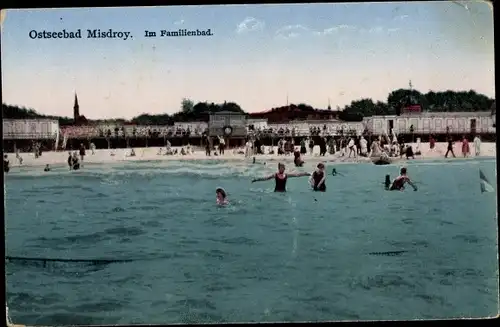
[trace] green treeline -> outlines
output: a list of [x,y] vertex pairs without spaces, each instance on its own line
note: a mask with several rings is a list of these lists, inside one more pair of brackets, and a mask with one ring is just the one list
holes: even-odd
[[[471,90],[467,91],[459,91],[429,92],[424,94],[416,90],[398,89],[389,94],[386,102],[377,101],[367,98],[353,101],[343,108],[337,107],[338,118],[347,121],[360,121],[364,117],[375,115],[395,115],[397,110],[405,106],[418,104],[422,106],[423,111],[434,112],[459,112],[490,111],[495,100]],[[183,99],[180,107],[180,111],[172,115],[164,114],[153,115],[144,113],[129,120],[121,119],[94,120],[88,119],[89,123],[95,122],[132,123],[140,125],[171,125],[176,122],[207,121],[210,113],[226,111],[248,114],[235,102],[226,102],[219,104],[204,102],[195,103],[188,99]],[[2,104],[2,112],[3,118],[12,119],[31,119],[36,118],[57,119],[62,126],[73,124],[73,118],[52,116],[40,114],[33,109],[12,105]],[[292,105],[270,109],[274,111],[284,111],[291,110],[306,113],[314,113],[325,112],[332,109],[316,109],[306,104]]]

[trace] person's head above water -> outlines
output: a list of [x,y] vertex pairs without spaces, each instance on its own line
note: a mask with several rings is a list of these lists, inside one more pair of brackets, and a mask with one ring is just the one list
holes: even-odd
[[223,199],[227,198],[226,197],[226,193],[224,189],[219,187],[219,188],[216,189],[216,195],[219,196]]
[[401,167],[400,174],[402,175],[406,175],[407,173],[407,168],[403,167],[402,169]]
[[278,163],[278,170],[280,174],[283,174],[285,170],[285,165],[282,163]]
[[317,168],[318,170],[323,171],[325,168],[324,164],[322,163],[318,163]]

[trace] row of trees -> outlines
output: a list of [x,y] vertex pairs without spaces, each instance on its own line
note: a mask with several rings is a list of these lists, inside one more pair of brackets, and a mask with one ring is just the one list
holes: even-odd
[[[416,104],[421,105],[423,110],[432,112],[485,111],[491,110],[494,100],[473,90],[467,91],[451,91],[422,93],[416,90],[404,89],[399,89],[390,93],[386,102],[377,101],[367,98],[353,101],[343,108],[337,106],[338,118],[343,120],[352,121],[360,120],[364,117],[375,115],[395,115],[398,109],[404,106]],[[199,121],[207,121],[210,113],[226,111],[248,114],[235,102],[225,102],[220,104],[204,102],[195,103],[189,99],[183,99],[180,111],[172,115],[164,114],[153,115],[144,113],[130,120],[120,119],[110,119],[105,122],[130,123],[144,125],[170,125],[176,122]],[[20,119],[41,118],[58,119],[61,125],[73,124],[73,118],[44,115],[37,112],[33,109],[11,105],[2,104],[2,110],[3,118]],[[317,109],[305,104],[301,104],[270,109],[273,111],[287,109],[290,113],[291,118],[293,118],[293,112],[300,112],[319,113],[331,110],[331,108],[325,109]],[[89,119],[89,123],[97,121]]]
[[375,102],[369,98],[353,101],[343,109],[343,112],[364,117],[374,115],[393,115],[397,113],[397,109],[405,106],[417,104],[421,106],[423,111],[432,112],[462,112],[485,111],[491,110],[494,100],[482,94],[480,94],[472,90],[467,92],[463,91],[458,92],[454,91],[437,92],[431,91],[424,94],[416,90],[400,89],[390,93],[386,102],[379,101]]

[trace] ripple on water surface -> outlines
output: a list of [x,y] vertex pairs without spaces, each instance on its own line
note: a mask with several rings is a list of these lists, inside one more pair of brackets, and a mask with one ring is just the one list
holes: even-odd
[[[336,167],[344,176],[327,177],[327,193],[313,193],[308,189],[307,178],[289,178],[286,195],[272,193],[272,181],[252,184],[251,178],[273,173],[275,165],[252,165],[241,162],[147,162],[89,166],[74,174],[62,169],[46,174],[14,170],[6,176],[6,248],[9,256],[79,259],[133,259],[129,262],[105,264],[42,262],[8,262],[6,266],[9,311],[15,323],[56,325],[65,324],[197,323],[203,322],[437,318],[489,316],[497,311],[496,211],[495,194],[480,192],[478,182],[479,167],[492,181],[495,177],[495,161],[429,162],[408,163],[409,173],[419,186],[419,192],[385,192],[382,185],[385,174],[397,175],[398,166],[342,165]],[[225,187],[231,203],[228,207],[215,207],[215,187]]]

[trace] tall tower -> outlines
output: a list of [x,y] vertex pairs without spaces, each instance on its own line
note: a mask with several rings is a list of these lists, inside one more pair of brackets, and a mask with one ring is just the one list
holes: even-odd
[[76,123],[78,119],[79,115],[79,107],[78,100],[76,92],[75,91],[74,107],[73,106],[74,112],[74,122]]

